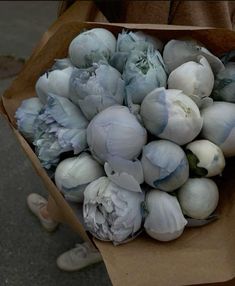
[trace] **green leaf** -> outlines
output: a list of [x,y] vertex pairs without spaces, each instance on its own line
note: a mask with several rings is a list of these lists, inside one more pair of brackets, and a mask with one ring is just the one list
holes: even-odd
[[207,169],[202,167],[198,167],[198,163],[200,162],[196,155],[190,150],[187,149],[186,151],[186,155],[189,163],[190,173],[191,176],[196,177],[204,177],[208,174],[208,170]]
[[141,209],[142,217],[145,218],[148,216],[149,212],[147,208],[147,206],[145,202],[143,202],[145,201],[141,202]]

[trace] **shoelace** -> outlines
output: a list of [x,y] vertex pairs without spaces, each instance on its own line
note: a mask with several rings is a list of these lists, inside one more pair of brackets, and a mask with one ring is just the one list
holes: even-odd
[[79,257],[85,258],[87,256],[89,249],[85,243],[85,245],[83,244],[76,244],[74,249],[71,250],[70,255],[71,260],[74,261]]
[[35,203],[38,208],[39,208],[40,218],[41,220],[46,222],[48,223],[52,223],[50,222],[54,223],[54,222],[53,220],[49,218],[45,218],[42,214],[41,210],[46,206],[46,203],[43,201],[39,201]]
[[46,206],[46,203],[44,201],[40,200],[35,202],[34,201],[34,205],[35,205],[40,209],[41,209]]

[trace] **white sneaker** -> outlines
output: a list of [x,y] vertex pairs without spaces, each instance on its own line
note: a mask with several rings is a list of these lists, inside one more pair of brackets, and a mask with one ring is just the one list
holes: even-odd
[[61,270],[68,271],[77,271],[88,266],[102,261],[102,257],[99,252],[93,248],[92,248],[88,242],[85,242],[81,244],[76,244],[76,247],[64,253],[57,258],[57,265]]
[[58,223],[51,219],[45,219],[41,214],[40,210],[47,205],[48,201],[44,198],[38,194],[34,193],[31,193],[27,198],[27,204],[29,208],[36,217],[38,217],[39,220],[41,224],[47,231],[51,232],[55,230],[58,225]]

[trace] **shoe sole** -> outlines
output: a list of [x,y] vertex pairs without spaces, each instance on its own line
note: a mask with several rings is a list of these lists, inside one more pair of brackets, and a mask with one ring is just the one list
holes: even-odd
[[59,268],[60,271],[67,272],[72,272],[81,271],[87,268],[94,266],[96,264],[103,262],[103,261],[102,257],[100,260],[87,265],[81,268],[75,269],[66,269],[62,267],[59,266],[58,262],[56,263],[58,268]]

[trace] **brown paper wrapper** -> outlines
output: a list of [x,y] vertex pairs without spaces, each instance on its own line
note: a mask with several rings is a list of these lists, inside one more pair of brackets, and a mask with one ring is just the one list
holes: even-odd
[[[235,165],[233,160],[229,160],[223,178],[219,180],[220,195],[220,201],[218,210],[220,214],[220,219],[206,226],[193,229],[186,229],[183,235],[178,240],[166,243],[157,242],[143,234],[131,242],[124,245],[114,246],[110,243],[93,240],[95,244],[101,252],[113,285],[118,286],[134,285],[139,286],[147,285],[152,286],[160,285],[162,286],[191,285],[226,281],[235,277]],[[24,99],[35,96],[34,85],[39,76],[51,67],[55,58],[62,58],[67,56],[68,47],[70,42],[81,30],[96,27],[103,27],[108,29],[116,35],[124,28],[142,30],[165,41],[183,36],[190,36],[204,43],[209,50],[218,55],[231,49],[235,49],[235,32],[223,29],[218,29],[172,26],[151,25],[121,24],[81,23],[73,21],[62,20],[58,23],[54,24],[45,35],[26,64],[24,69],[4,94],[0,111],[8,116],[9,121],[22,147],[30,158],[33,166],[43,181],[50,195],[50,211],[55,219],[68,224],[86,241],[91,241],[75,213],[46,174],[39,161],[28,144],[15,128],[15,122],[14,113]],[[225,285],[235,285],[235,280],[222,284]],[[222,285],[217,283],[212,285]]]

